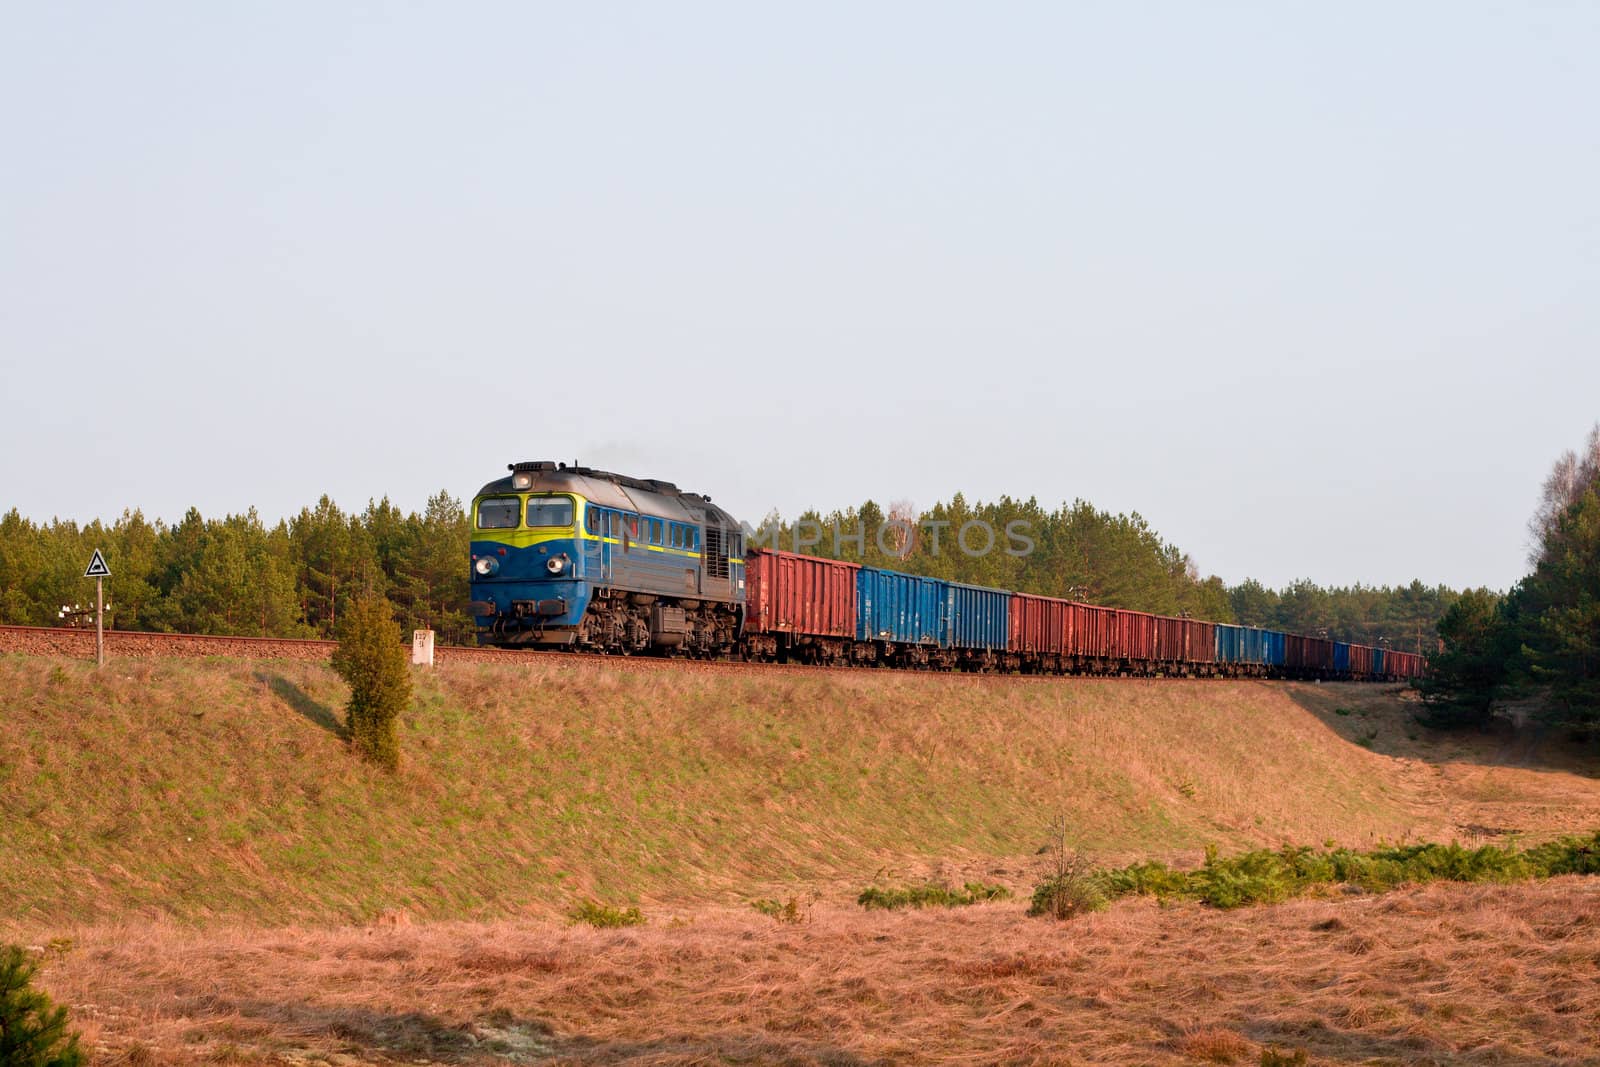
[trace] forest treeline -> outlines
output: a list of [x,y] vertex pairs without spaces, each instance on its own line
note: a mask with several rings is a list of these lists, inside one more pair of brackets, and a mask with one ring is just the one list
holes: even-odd
[[[446,643],[471,643],[473,622],[467,614],[469,525],[461,500],[440,491],[420,513],[405,513],[386,499],[346,512],[325,496],[291,518],[268,525],[254,512],[207,519],[193,509],[176,525],[149,521],[133,510],[110,524],[28,520],[13,509],[0,518],[0,623],[58,626],[60,608],[92,599],[92,585],[80,577],[92,550],[101,548],[113,573],[107,590],[118,629],[268,636],[330,636],[357,594],[371,590],[390,598],[404,628],[433,628]],[[1111,514],[1080,500],[1049,511],[1031,499],[972,503],[961,493],[922,512],[897,504],[886,511],[874,502],[825,514],[810,510],[789,522],[769,515],[766,544],[802,551],[953,580],[1152,612],[1255,625],[1417,651],[1435,648],[1434,626],[1457,597],[1451,589],[1424,586],[1324,588],[1303,580],[1277,592],[1251,580],[1229,589],[1217,576],[1201,578],[1188,555],[1159,536],[1139,514]]]
[[385,499],[359,512],[344,512],[326,496],[292,518],[267,526],[254,511],[208,520],[193,508],[177,524],[147,521],[139,511],[126,512],[114,523],[32,522],[13,509],[0,518],[0,623],[23,625],[58,625],[61,606],[93,602],[93,585],[80,577],[93,550],[100,547],[113,575],[105,582],[116,629],[279,637],[332,637],[340,616],[360,593],[372,591],[389,597],[404,628],[434,628],[445,642],[471,642],[473,629],[467,610],[468,519],[459,500],[442,491],[431,498],[423,512],[406,514]]
[[1600,736],[1600,428],[1594,428],[1582,453],[1568,451],[1557,461],[1543,488],[1540,506],[1530,522],[1532,571],[1504,596],[1484,589],[1466,591],[1445,613],[1438,627],[1443,649],[1432,661],[1433,674],[1423,682],[1423,695],[1435,725],[1474,725],[1484,723],[1498,710],[1512,704],[1523,704],[1547,721]]

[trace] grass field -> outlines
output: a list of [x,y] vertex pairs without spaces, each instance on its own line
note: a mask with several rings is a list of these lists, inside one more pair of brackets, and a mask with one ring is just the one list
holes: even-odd
[[[1566,878],[1512,886],[1439,886],[1226,912],[1129,900],[1065,925],[1024,916],[1052,818],[1065,816],[1074,842],[1101,863],[1197,861],[1204,846],[1540,839],[1600,827],[1600,788],[1591,754],[1540,735],[1433,735],[1415,725],[1398,691],[1377,687],[1108,680],[978,682],[932,676],[638,671],[545,657],[510,666],[457,665],[421,676],[396,778],[353,762],[338,733],[342,684],[318,664],[231,661],[115,661],[104,671],[52,658],[0,657],[0,937],[43,949],[45,986],[69,1004],[102,1063],[642,1060],[658,1062],[1254,1062],[1267,1045],[1307,1049],[1317,1062],[1596,1062],[1597,879]],[[1017,899],[948,911],[868,914],[853,903],[863,887],[928,881],[1006,885]],[[617,931],[572,927],[564,916],[584,898],[641,909],[648,925]],[[791,925],[752,909],[755,900],[796,901]]]
[[86,1039],[119,1063],[510,1062],[697,1064],[745,1063],[1258,1064],[1261,1049],[1306,1050],[1316,1063],[1540,1065],[1594,1063],[1600,1044],[1600,879],[1565,878],[1517,886],[1435,886],[1385,895],[1227,911],[1132,902],[1067,923],[1024,918],[1021,903],[983,904],[953,911],[871,912],[824,904],[802,925],[783,925],[747,909],[697,907],[646,927],[619,931],[509,921],[311,930],[100,928],[83,935],[48,972],[52,990],[78,1008]]

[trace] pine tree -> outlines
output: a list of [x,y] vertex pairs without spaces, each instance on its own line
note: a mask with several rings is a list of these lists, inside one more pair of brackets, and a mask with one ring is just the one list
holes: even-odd
[[1547,535],[1540,562],[1519,593],[1522,608],[1532,619],[1526,629],[1531,677],[1548,686],[1554,707],[1553,719],[1593,730],[1600,722],[1600,496],[1592,488],[1583,492],[1556,520]]
[[1507,662],[1512,651],[1507,646],[1508,630],[1500,610],[1499,598],[1485,589],[1466,591],[1447,611],[1436,627],[1445,649],[1429,658],[1429,674],[1417,684],[1428,712],[1421,717],[1428,725],[1441,728],[1482,725],[1489,721],[1496,699],[1500,696],[1507,679]]
[[77,1035],[68,1031],[66,1009],[54,1006],[47,994],[30,987],[36,968],[23,950],[15,946],[0,947],[0,1065],[7,1067],[79,1067],[84,1058],[79,1048]]
[[347,708],[347,731],[353,746],[360,755],[392,771],[398,767],[399,753],[395,722],[410,702],[412,685],[407,655],[391,605],[384,597],[369,593],[353,601],[341,616],[338,633],[339,645],[333,656],[333,667],[350,686],[351,695]]

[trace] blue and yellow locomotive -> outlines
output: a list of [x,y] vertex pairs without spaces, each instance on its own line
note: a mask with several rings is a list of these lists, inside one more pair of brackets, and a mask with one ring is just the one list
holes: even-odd
[[703,495],[685,492],[665,481],[632,478],[589,468],[543,461],[510,464],[510,476],[485,485],[472,504],[471,596],[481,644],[508,646],[567,646],[620,653],[677,650],[696,655],[725,655],[733,650],[742,626],[745,580],[741,526]]

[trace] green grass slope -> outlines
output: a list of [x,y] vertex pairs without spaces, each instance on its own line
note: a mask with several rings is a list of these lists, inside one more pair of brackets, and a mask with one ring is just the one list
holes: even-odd
[[462,664],[418,674],[415,705],[402,724],[402,772],[392,777],[353,760],[338,733],[345,688],[329,668],[300,662],[114,661],[105,669],[45,657],[0,656],[0,927],[166,915],[186,921],[347,922],[401,910],[415,919],[551,913],[588,894],[610,901],[736,900],[804,886],[857,887],[894,864],[1030,861],[1053,815],[1065,814],[1084,848],[1131,858],[1201,847],[1390,838],[1437,831],[1394,761],[1346,740],[1283,687],[1266,683],[979,680],[850,672],[819,674],[636,670],[543,656],[509,666]]

